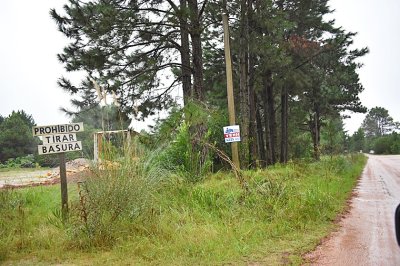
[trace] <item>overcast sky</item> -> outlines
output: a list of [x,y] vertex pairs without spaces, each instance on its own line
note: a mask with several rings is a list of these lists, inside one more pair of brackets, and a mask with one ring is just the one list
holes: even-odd
[[[67,40],[57,29],[49,14],[49,8],[60,9],[67,0],[14,1],[10,0],[3,0],[0,12],[0,30],[2,37],[0,44],[0,115],[7,116],[14,110],[23,110],[32,115],[38,125],[66,123],[70,120],[58,109],[62,106],[68,108],[70,96],[59,88],[56,83],[58,78],[65,74],[62,66],[56,58],[56,54],[62,51],[63,47],[67,44]],[[399,16],[400,6],[400,0],[330,0],[330,6],[336,10],[333,16],[338,24],[348,31],[359,32],[355,39],[355,47],[369,46],[370,53],[361,60],[365,65],[359,72],[361,81],[366,90],[360,96],[363,104],[369,108],[380,106],[388,109],[390,114],[396,121],[400,121],[400,98],[396,88],[400,74],[398,64],[400,60],[400,50],[398,46],[400,42],[400,20]],[[346,119],[346,128],[351,133],[358,129],[365,115],[352,115],[352,119]]]

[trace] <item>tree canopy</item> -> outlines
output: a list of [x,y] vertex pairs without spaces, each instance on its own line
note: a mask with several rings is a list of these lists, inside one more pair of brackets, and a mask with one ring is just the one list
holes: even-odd
[[31,115],[29,115],[22,110],[18,111],[14,111],[1,122],[0,123],[0,162],[4,162],[11,158],[15,158],[24,156],[35,153],[38,142],[37,138],[33,137],[32,132],[32,128],[35,124],[34,120]]
[[[304,1],[282,0],[240,0],[228,1],[206,0],[164,0],[139,1],[99,0],[86,2],[74,0],[69,0],[62,11],[51,10],[51,14],[63,34],[71,40],[58,57],[68,71],[84,70],[87,76],[78,87],[66,78],[60,78],[59,85],[73,94],[93,90],[93,80],[110,94],[115,94],[122,112],[143,118],[161,109],[174,106],[175,87],[182,91],[184,105],[195,102],[202,106],[211,106],[226,110],[226,89],[221,16],[223,12],[229,15],[236,106],[242,133],[241,154],[244,167],[273,164],[279,160],[284,163],[296,153],[289,148],[304,141],[304,131],[308,131],[313,150],[314,158],[318,159],[321,151],[321,132],[335,124],[342,111],[365,112],[365,107],[360,103],[359,95],[363,90],[356,70],[361,67],[360,58],[368,52],[368,48],[350,49],[355,34],[334,25],[334,21],[325,20],[326,15],[332,13],[328,0],[308,0]],[[195,125],[188,120],[194,152],[208,153],[197,140],[207,141],[207,121],[197,121]],[[185,113],[185,119],[189,119],[191,114]]]
[[[61,32],[72,41],[58,57],[68,71],[84,70],[87,74],[87,79],[82,82],[81,86],[75,86],[66,78],[60,78],[59,85],[72,93],[88,89],[93,79],[109,93],[115,93],[123,111],[131,113],[137,116],[145,117],[161,109],[168,107],[173,99],[171,92],[181,81],[187,89],[193,88],[193,92],[185,91],[184,93],[199,99],[203,98],[202,86],[201,35],[200,22],[207,0],[203,3],[201,8],[195,0],[177,2],[156,0],[146,1],[94,1],[86,2],[70,0],[64,7],[64,15],[52,9],[50,13],[57,23]],[[191,79],[189,75],[193,75],[193,87],[190,86]],[[190,49],[188,35],[192,36]]]
[[399,129],[399,123],[395,121],[389,114],[388,110],[383,107],[375,107],[370,109],[360,127],[349,139],[350,149],[353,151],[373,152],[377,154],[400,154],[400,139],[396,131]]
[[398,128],[398,122],[395,122],[389,114],[388,110],[382,107],[373,107],[368,113],[363,121],[362,125],[362,129],[363,129],[367,137],[380,137],[391,133]]

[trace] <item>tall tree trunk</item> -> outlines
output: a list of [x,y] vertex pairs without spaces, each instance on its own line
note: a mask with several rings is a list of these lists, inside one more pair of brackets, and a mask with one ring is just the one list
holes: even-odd
[[240,100],[240,107],[241,133],[242,137],[241,146],[241,154],[242,162],[243,166],[247,168],[251,164],[249,160],[250,159],[249,148],[249,116],[248,87],[248,39],[247,4],[247,0],[241,0],[241,7],[240,28],[239,51],[239,62],[240,82],[239,86]]
[[265,87],[266,87],[266,82],[264,77],[263,82],[264,89],[262,93],[262,97],[263,101],[262,100],[263,106],[263,117],[265,132],[264,136],[266,153],[266,164],[268,165],[272,164],[272,157],[270,141],[270,135],[271,137],[270,130],[269,121],[268,108],[268,104],[267,95]]
[[[253,168],[258,165],[257,161],[258,161],[261,154],[257,151],[257,146],[260,145],[257,140],[261,140],[257,137],[257,133],[259,130],[259,125],[261,128],[261,135],[262,132],[261,116],[259,120],[257,118],[256,107],[257,103],[254,88],[254,69],[251,69],[251,72],[249,80],[251,81],[248,88],[249,92],[248,94],[249,104],[249,158],[250,166]],[[252,63],[252,60],[248,61]]]
[[281,145],[280,162],[285,164],[288,160],[288,91],[286,86],[285,85],[282,87],[281,96]]
[[320,121],[320,115],[319,108],[317,104],[315,104],[314,114],[310,115],[310,120],[309,125],[313,143],[313,156],[315,160],[320,160],[320,126],[321,128]]
[[[287,163],[288,159],[288,99],[289,95],[288,94],[288,90],[286,84],[284,84],[281,89],[281,137],[280,158],[280,163]],[[284,12],[284,7],[283,9],[284,1],[282,0],[277,0],[276,3],[280,11]]]
[[257,108],[256,113],[256,120],[257,134],[258,148],[258,152],[261,163],[261,167],[265,168],[267,165],[267,159],[266,146],[264,142],[264,132],[262,124],[262,120],[260,110],[261,109]]
[[[263,136],[262,132],[261,117],[259,117],[259,121],[256,116],[256,105],[257,101],[254,87],[255,81],[255,59],[253,54],[249,50],[250,46],[249,38],[248,40],[246,48],[248,51],[248,93],[249,115],[249,161],[251,166],[253,167],[257,166],[257,160],[261,157],[261,153],[258,153],[257,146],[257,142],[259,147],[264,145],[263,138],[259,138],[260,132]],[[252,7],[253,3],[253,0],[248,0],[247,5],[248,13],[248,39],[252,29],[253,21],[253,11]],[[262,145],[259,143],[260,139],[263,143]],[[258,127],[259,126],[261,127],[261,132]],[[257,132],[259,133],[257,139]],[[265,148],[264,153],[265,155]]]
[[[205,93],[203,75],[203,55],[201,39],[201,35],[202,29],[200,21],[200,16],[198,4],[198,0],[187,0],[189,11],[190,31],[190,35],[192,43],[192,59],[193,81],[193,100],[198,103],[204,103]],[[207,124],[203,121],[191,126],[190,131],[191,133],[193,154],[198,154],[200,151],[198,166],[200,169],[204,166],[208,156],[208,150],[207,146],[201,143],[204,139],[206,135],[207,129]]]
[[269,156],[268,160],[270,164],[276,164],[276,151],[277,133],[277,129],[275,115],[275,103],[273,89],[272,78],[272,74],[269,70],[264,72],[263,80],[264,92],[264,107],[266,126],[268,128],[268,132],[266,140],[268,144],[268,152]]
[[198,0],[187,0],[188,5],[189,9],[190,15],[189,14],[191,28],[190,29],[190,34],[192,42],[193,78],[193,85],[194,99],[203,103],[205,94],[204,91],[203,68],[203,55],[201,39],[201,34],[202,28],[200,22],[198,3]]
[[180,51],[182,67],[182,81],[183,93],[184,105],[185,107],[192,96],[191,85],[190,51],[189,34],[189,30],[187,21],[187,17],[185,11],[187,7],[186,0],[180,0],[180,7],[182,14],[179,18],[180,22],[180,26],[181,44]]

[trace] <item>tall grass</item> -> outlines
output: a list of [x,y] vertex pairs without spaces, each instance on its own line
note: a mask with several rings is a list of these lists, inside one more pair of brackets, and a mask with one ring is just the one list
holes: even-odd
[[[0,190],[0,262],[8,257],[35,252],[38,250],[44,250],[52,249],[52,254],[60,245],[58,241],[64,239],[59,237],[64,234],[55,228],[49,223],[48,218],[53,216],[53,212],[56,212],[60,207],[60,191],[59,187],[36,187],[16,190],[10,189],[6,189]],[[71,193],[75,190],[71,188]]]
[[154,208],[154,195],[160,188],[169,175],[167,171],[159,165],[156,156],[158,152],[147,152],[139,143],[136,138],[133,142],[127,143],[123,146],[123,154],[117,153],[110,143],[106,147],[102,160],[98,165],[93,168],[93,174],[87,177],[85,181],[79,184],[79,201],[74,203],[70,219],[70,231],[72,234],[74,246],[81,248],[92,247],[107,247],[112,246],[117,239],[127,234],[133,233],[136,227],[131,225],[136,223]]
[[[163,171],[155,162],[158,152],[141,156],[143,160],[134,155],[145,151],[140,150],[132,151],[130,158],[119,158],[119,168],[98,170],[80,187],[81,197],[77,188],[73,191],[71,216],[68,225],[57,225],[51,218],[40,225],[32,222],[37,218],[30,203],[24,205],[24,224],[34,224],[27,227],[24,233],[12,236],[11,245],[3,245],[4,251],[1,259],[17,262],[23,258],[32,262],[86,264],[146,264],[183,265],[211,265],[228,263],[239,264],[257,263],[265,265],[302,264],[302,254],[312,249],[332,228],[332,222],[343,209],[366,160],[361,156],[344,156],[325,158],[315,163],[296,163],[271,167],[265,170],[243,172],[247,180],[249,190],[243,190],[235,178],[230,174],[222,172],[207,176],[201,182],[193,183],[182,177]],[[0,220],[10,231],[19,230],[15,220],[20,218],[17,210],[9,207],[9,216],[0,215]],[[54,217],[54,208],[46,208],[42,198],[30,197],[42,210],[41,217]],[[33,188],[21,191],[3,200],[10,204],[41,188]],[[34,231],[38,228],[48,235],[47,247]],[[0,239],[1,244],[8,236],[3,234]],[[15,243],[25,241],[23,246],[18,247]],[[41,194],[51,194],[48,189]]]

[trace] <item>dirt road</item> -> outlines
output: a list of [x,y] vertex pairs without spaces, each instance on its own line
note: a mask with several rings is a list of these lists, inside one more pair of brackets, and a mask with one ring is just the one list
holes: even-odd
[[351,207],[350,211],[340,223],[340,227],[313,252],[309,256],[312,265],[393,265],[400,265],[400,248],[397,244],[395,239],[394,224],[394,212],[396,207],[400,202],[400,156],[382,156],[370,155],[358,186],[355,192],[355,196],[351,202]]
[[[48,185],[58,183],[60,178],[59,172],[59,168],[58,168],[47,169],[49,170],[25,169],[17,169],[4,172],[0,172],[0,189],[5,188],[14,188],[31,186],[42,185]],[[89,161],[83,158],[79,158],[72,161],[67,162],[66,167],[68,180],[80,178],[80,174],[86,171],[89,167]]]
[[53,169],[43,170],[27,169],[19,170],[13,170],[5,172],[0,172],[0,189],[4,187],[10,186],[15,187],[46,183],[51,180],[52,180],[54,171]]

